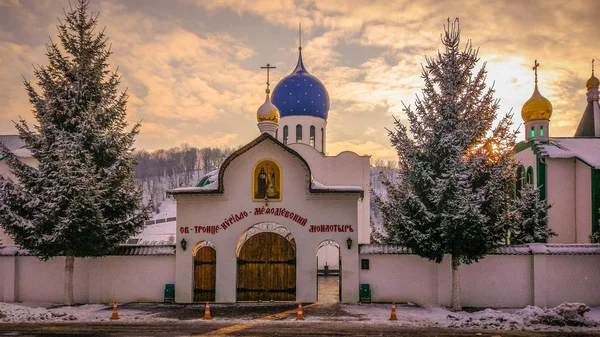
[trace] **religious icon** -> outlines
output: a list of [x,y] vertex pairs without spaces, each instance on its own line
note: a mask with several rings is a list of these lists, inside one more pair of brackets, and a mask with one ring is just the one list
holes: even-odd
[[263,201],[267,199],[270,201],[281,201],[281,171],[279,166],[271,160],[264,160],[255,166],[253,174],[253,201]]

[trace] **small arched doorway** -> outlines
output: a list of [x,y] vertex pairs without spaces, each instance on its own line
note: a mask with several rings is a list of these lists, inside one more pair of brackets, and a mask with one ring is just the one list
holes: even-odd
[[320,302],[341,302],[342,276],[342,269],[341,252],[339,244],[333,240],[328,239],[321,242],[317,249],[317,300]]
[[193,252],[194,254],[194,302],[215,301],[216,279],[216,251],[213,244],[207,241],[200,241],[195,247]]
[[296,297],[296,244],[288,229],[276,223],[261,223],[251,227],[243,233],[238,242],[237,247],[237,301],[295,301]]

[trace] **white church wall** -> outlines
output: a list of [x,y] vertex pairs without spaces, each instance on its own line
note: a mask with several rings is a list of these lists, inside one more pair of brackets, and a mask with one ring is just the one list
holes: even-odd
[[[564,302],[581,302],[591,306],[600,305],[600,288],[596,285],[600,277],[600,255],[564,255],[529,254],[525,255],[489,255],[477,263],[460,266],[461,289],[460,287],[462,306],[489,307],[500,308],[504,307],[519,308],[527,305],[554,306]],[[370,270],[360,270],[360,284],[371,284],[371,301],[376,302],[410,302],[423,305],[428,304],[451,305],[451,277],[450,258],[446,257],[442,263],[437,264],[414,255],[404,254],[360,254],[360,259],[369,259]]]
[[591,174],[591,167],[579,160],[577,160],[575,166],[576,171],[575,175],[576,197],[575,204],[577,208],[575,212],[576,222],[575,233],[576,231],[576,243],[588,243],[590,242],[589,238],[591,234],[592,222],[592,197]]
[[[264,141],[238,157],[226,168],[224,179],[224,194],[220,196],[176,196],[177,204],[177,243],[184,237],[191,247],[203,240],[212,242],[217,253],[216,270],[216,302],[236,302],[237,268],[236,245],[241,235],[251,226],[263,222],[274,222],[284,226],[291,232],[297,246],[296,273],[297,300],[307,302],[316,301],[317,265],[317,248],[324,239],[334,239],[342,248],[343,273],[342,277],[343,289],[342,297],[345,302],[356,302],[358,298],[358,257],[356,253],[358,237],[356,202],[357,194],[344,195],[340,194],[308,195],[308,178],[307,173],[300,160],[270,141]],[[304,226],[284,217],[267,214],[254,214],[255,209],[263,207],[265,202],[252,202],[252,191],[253,167],[257,162],[269,158],[279,163],[282,169],[282,202],[269,202],[269,208],[282,208],[306,218],[308,222]],[[178,245],[176,273],[176,301],[184,303],[193,301],[193,278],[193,250],[182,251]],[[217,226],[231,215],[246,211],[248,216],[215,234],[197,233],[192,230],[188,233],[183,233],[186,227],[192,229],[196,226]],[[324,233],[310,232],[310,225],[340,224],[352,226],[354,232],[338,232]],[[350,237],[354,243],[351,251],[347,250],[346,241]]]
[[[164,290],[165,284],[174,283],[175,263],[175,256],[115,256],[92,259],[76,259],[74,270],[74,298],[76,303],[106,303],[114,301],[123,302],[162,302],[164,298]],[[64,257],[56,257],[44,262],[32,256],[0,256],[0,270],[2,270],[0,281],[0,302],[63,302]]]
[[[531,258],[526,255],[488,255],[478,263],[460,266],[461,284],[461,300],[464,306],[485,307],[492,303],[497,307],[524,307],[533,302],[533,295],[531,291],[533,287],[533,267]],[[447,294],[447,305],[451,304],[451,273],[445,273],[448,287],[442,288]],[[445,261],[450,270],[449,256]]]
[[564,159],[546,158],[546,164],[547,173],[546,177],[547,185],[547,198],[551,207],[548,211],[548,226],[555,231],[558,235],[548,239],[549,243],[576,243],[576,235],[575,230],[576,218],[575,214],[576,210],[575,202],[576,198],[575,179],[575,158]]
[[332,186],[358,186],[363,188],[364,192],[364,198],[357,201],[359,230],[358,239],[360,244],[370,243],[370,236],[371,232],[370,225],[370,156],[366,155],[360,156],[353,152],[349,151],[344,151],[334,156],[324,156],[305,144],[290,144],[290,147],[299,153],[309,164],[311,168],[311,172],[315,180],[325,185]]
[[530,147],[515,154],[515,156],[520,165],[524,166],[525,172],[526,172],[529,166],[533,169],[533,172],[534,184],[537,184],[537,169],[536,165],[537,163],[537,159],[535,153],[533,152],[531,147]]
[[555,306],[564,302],[579,302],[584,303],[590,306],[596,306],[600,305],[600,288],[599,284],[600,278],[600,256],[596,255],[549,255],[547,258],[547,273],[545,279],[540,281],[545,282],[546,291],[545,293],[547,306]]
[[360,277],[360,284],[369,284],[371,289],[371,298],[373,302],[409,302],[421,304],[433,303],[437,303],[437,268],[436,264],[423,259],[415,255],[389,255],[385,254],[379,255],[366,254],[361,254],[360,259],[369,259],[369,270],[361,270]]

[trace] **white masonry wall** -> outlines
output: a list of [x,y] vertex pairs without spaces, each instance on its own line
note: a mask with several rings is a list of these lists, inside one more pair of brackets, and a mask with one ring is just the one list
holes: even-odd
[[[548,306],[555,306],[564,302],[581,302],[591,306],[600,306],[600,288],[597,283],[600,278],[600,254],[592,255],[523,254],[525,255],[489,255],[477,263],[460,266],[460,283],[461,301],[463,306],[504,308],[502,307],[521,308],[527,305]],[[420,304],[437,304],[450,307],[452,283],[449,256],[440,265],[410,254],[360,254],[360,259],[369,259],[369,270],[360,270],[360,284],[370,284],[372,302],[410,302]],[[572,249],[579,249],[573,244]],[[600,244],[595,250],[600,251]]]
[[[175,278],[175,255],[168,256],[114,256],[92,259],[76,259],[74,269],[74,295],[76,303],[143,302],[163,302],[165,284],[174,284]],[[57,257],[44,262],[32,256],[0,256],[0,302],[63,302],[64,257]]]

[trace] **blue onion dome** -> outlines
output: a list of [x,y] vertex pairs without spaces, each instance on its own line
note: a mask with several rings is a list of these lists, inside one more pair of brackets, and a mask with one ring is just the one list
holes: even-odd
[[325,87],[318,78],[308,73],[303,64],[302,59],[301,48],[299,48],[299,56],[297,65],[293,72],[281,80],[276,86],[273,91],[272,102],[278,109],[281,117],[292,116],[310,116],[322,118],[327,120],[330,106],[330,102],[328,93]]

